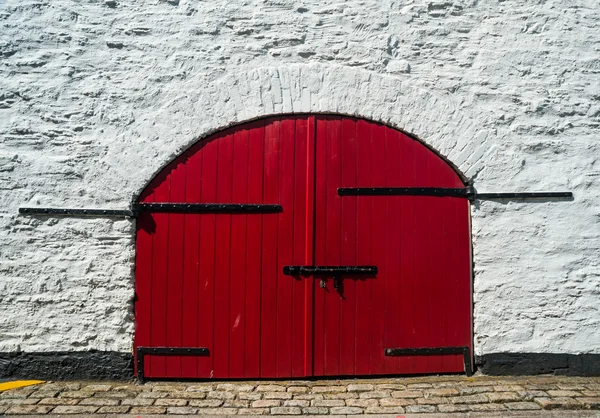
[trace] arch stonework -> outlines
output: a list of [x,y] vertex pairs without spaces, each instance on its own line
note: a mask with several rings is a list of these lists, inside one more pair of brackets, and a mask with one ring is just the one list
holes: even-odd
[[[397,77],[383,75],[356,68],[331,65],[311,64],[297,64],[288,66],[261,68],[227,75],[211,83],[188,79],[182,87],[182,94],[163,106],[169,109],[154,121],[168,139],[148,162],[152,165],[142,171],[153,170],[133,180],[134,195],[139,194],[153,176],[169,162],[200,139],[229,126],[271,115],[297,113],[334,113],[364,118],[385,124],[417,137],[453,164],[468,178],[473,177],[482,167],[482,158],[493,148],[486,144],[492,130],[486,129],[484,116],[480,115],[466,114],[464,108],[449,95],[443,96],[421,88],[411,86]],[[186,86],[206,86],[197,90]]]

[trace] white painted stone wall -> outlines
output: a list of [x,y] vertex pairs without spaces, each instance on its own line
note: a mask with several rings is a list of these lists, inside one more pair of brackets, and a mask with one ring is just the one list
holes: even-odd
[[0,0],[0,351],[131,350],[134,242],[134,222],[127,220],[19,217],[19,206],[125,208],[161,167],[200,137],[233,123],[280,112],[338,112],[381,121],[415,134],[452,160],[471,179],[479,191],[574,191],[574,202],[508,203],[480,202],[472,206],[474,261],[474,329],[476,354],[503,352],[600,353],[600,5],[597,0],[425,1],[232,0],[228,1],[162,0]]

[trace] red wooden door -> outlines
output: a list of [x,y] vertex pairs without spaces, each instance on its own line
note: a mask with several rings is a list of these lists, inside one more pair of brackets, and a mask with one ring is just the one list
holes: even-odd
[[[140,203],[221,203],[282,205],[280,213],[142,213],[138,219],[136,274],[136,325],[135,346],[161,350],[137,356],[145,377],[230,378],[253,378],[445,372],[463,371],[462,355],[440,355],[391,357],[383,355],[386,348],[471,347],[470,256],[468,201],[464,198],[413,196],[338,196],[338,187],[464,187],[456,173],[445,162],[419,142],[395,130],[371,122],[345,117],[317,116],[286,116],[266,119],[226,130],[196,144],[162,171],[141,196]],[[374,277],[341,277],[341,288],[335,289],[331,278],[324,279],[322,288],[320,277],[283,275],[284,265],[375,265],[379,271]],[[185,355],[167,350],[178,347],[207,349],[205,355]]]
[[314,333],[314,376],[433,373],[464,371],[463,354],[450,354],[391,357],[383,355],[386,349],[471,347],[470,235],[468,201],[463,198],[416,196],[338,196],[338,187],[408,187],[463,188],[462,181],[449,165],[419,142],[391,128],[378,124],[346,117],[319,117],[316,136],[315,265],[377,265],[376,277],[342,277],[340,290],[333,289],[333,280],[328,278],[325,289],[315,288]]
[[144,355],[143,373],[147,377],[223,378],[262,377],[293,377],[306,375],[307,322],[305,304],[313,283],[282,276],[284,264],[312,264],[312,235],[311,220],[313,184],[307,173],[314,172],[309,152],[314,145],[314,119],[309,117],[267,119],[225,131],[199,143],[164,169],[142,195],[140,202],[274,204],[282,205],[282,212],[265,214],[236,214],[142,213],[138,220],[136,289],[137,293],[135,347],[208,348],[208,356],[169,355],[168,351]]

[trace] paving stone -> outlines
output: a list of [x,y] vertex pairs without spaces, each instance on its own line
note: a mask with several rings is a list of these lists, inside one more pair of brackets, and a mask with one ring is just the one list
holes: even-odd
[[581,403],[572,398],[535,398],[534,401],[544,409],[550,410],[551,409],[581,409],[585,406]]
[[323,395],[325,400],[326,399],[358,399],[360,395],[356,392],[350,393],[345,392],[347,393],[327,393]]
[[278,415],[300,415],[302,412],[301,408],[297,407],[275,407],[271,408],[271,414]]
[[12,390],[8,390],[1,392],[0,393],[0,399],[11,399],[26,398],[30,396],[35,391],[31,390],[24,390],[14,389]]
[[275,391],[285,392],[287,388],[285,386],[279,385],[258,385],[256,389],[257,392],[277,392]]
[[404,413],[404,408],[402,407],[369,407],[365,409],[365,413],[368,414],[391,414]]
[[58,391],[38,390],[40,391],[36,391],[29,397],[42,398],[52,398],[58,396],[59,392]]
[[240,392],[249,392],[253,391],[255,387],[254,385],[244,384],[222,383],[223,384],[218,384],[216,389],[219,390],[231,391]]
[[152,406],[135,406],[137,407],[132,407],[130,411],[128,412],[131,414],[164,414],[166,411],[166,407]]
[[116,414],[125,414],[129,411],[131,407],[129,406],[102,406],[97,412],[97,413]]
[[536,410],[540,409],[540,406],[534,402],[511,402],[503,404],[510,410]]
[[41,399],[35,398],[18,398],[16,399],[0,399],[0,405],[33,405],[38,404]]
[[375,407],[379,406],[379,400],[377,399],[349,399],[345,401],[345,402],[347,406],[358,407],[364,407],[362,408],[371,407]]
[[311,406],[322,407],[336,407],[345,406],[345,401],[343,400],[312,400],[311,402]]
[[198,408],[195,408],[187,406],[173,406],[171,407],[167,407],[167,412],[168,414],[181,415],[190,415],[195,414],[198,412]]
[[377,384],[374,389],[375,391],[386,390],[406,390],[407,386],[403,384]]
[[89,391],[65,391],[67,392],[62,392],[59,397],[66,398],[77,398],[81,399],[85,398],[89,398],[94,396],[95,392]]
[[175,399],[164,398],[160,399],[157,399],[154,404],[154,405],[159,406],[169,406],[180,407],[185,406],[188,404],[188,400],[182,399]]
[[281,401],[279,400],[257,400],[253,402],[252,402],[251,406],[254,408],[268,408],[281,406]]
[[350,407],[346,406],[344,407],[332,407],[330,410],[330,414],[337,415],[348,415],[361,414],[363,413],[363,409],[359,407]]
[[262,398],[262,393],[256,393],[252,392],[252,393],[245,392],[241,392],[238,394],[238,398],[242,400],[257,400]]
[[445,413],[464,412],[469,411],[470,409],[468,405],[456,405],[446,404],[442,404],[437,406],[439,412]]
[[50,412],[55,406],[37,405],[17,405],[9,407],[6,411],[6,415],[16,415],[37,414],[45,414]]
[[499,385],[493,387],[495,391],[500,392],[514,392],[523,391],[525,390],[523,386],[517,385]]
[[426,397],[432,396],[439,397],[451,396],[455,396],[459,394],[458,390],[454,388],[441,388],[437,389],[428,389],[423,391],[423,396]]
[[285,400],[283,404],[283,406],[291,406],[302,407],[306,407],[310,406],[310,401],[308,400],[300,400],[294,399],[292,400]]
[[381,406],[387,407],[388,406],[399,406],[414,405],[415,403],[416,402],[412,399],[404,398],[385,398],[379,400]]
[[71,406],[59,405],[54,408],[50,413],[57,414],[92,414],[96,412],[100,407],[94,406],[81,406],[77,405],[75,406]]
[[[588,397],[599,397],[600,395],[600,390],[596,391],[590,390],[582,390],[581,392],[583,396]],[[37,395],[36,396],[37,398]]]
[[[564,390],[571,391],[571,390],[576,391],[584,390],[586,389],[583,385],[571,384],[558,383],[557,386],[560,390]],[[568,396],[570,395],[565,395]]]
[[293,399],[308,400],[315,400],[320,399],[320,400],[324,399],[324,396],[321,394],[294,394]]
[[270,409],[266,408],[242,408],[238,410],[239,415],[267,415],[270,413]]
[[[170,395],[169,394],[165,392],[142,392],[138,393],[137,398],[142,399],[156,399],[165,398]],[[118,392],[116,393],[120,393],[122,392]]]
[[133,385],[124,385],[114,386],[112,390],[113,391],[119,391],[134,392],[136,393],[144,391],[151,391],[152,387],[151,386],[141,385],[135,385],[131,384]]
[[238,410],[239,409],[233,408],[210,408],[206,409],[200,409],[198,410],[198,414],[207,415],[233,415],[237,414]]
[[423,392],[422,391],[414,390],[405,390],[401,391],[395,391],[390,394],[394,398],[418,398],[423,396]]
[[100,392],[105,392],[109,391],[113,388],[111,385],[105,384],[95,384],[91,385],[88,385],[83,387],[84,392],[85,391]]
[[433,387],[432,384],[424,383],[414,383],[416,384],[411,384],[407,385],[407,389],[428,389]]
[[180,391],[184,391],[187,387],[183,385],[174,385],[170,384],[164,385],[160,384],[156,384],[153,388],[154,393],[155,392],[169,392]]
[[156,395],[167,395],[166,393],[152,392],[140,392],[120,391],[112,391],[108,392],[100,392],[96,393],[96,397],[121,399],[130,398],[141,395],[143,393],[151,394],[152,393]]
[[347,391],[350,392],[354,392],[373,391],[374,389],[374,385],[370,384],[351,384],[347,386]]
[[156,399],[135,398],[132,399],[128,398],[129,399],[125,399],[121,400],[121,405],[134,406],[150,406],[154,404],[155,400]]
[[368,392],[361,392],[359,396],[360,398],[365,399],[373,399],[388,398],[390,395],[390,391],[370,391]]
[[406,406],[406,413],[431,413],[436,412],[436,407],[432,405],[408,405],[410,406]]
[[577,391],[563,390],[549,390],[547,392],[550,397],[575,397],[583,395],[581,393]]
[[585,409],[592,409],[596,410],[600,409],[600,397],[583,397],[576,399],[583,404]]
[[195,392],[179,391],[175,391],[177,392],[168,393],[167,398],[189,399],[205,399],[207,395],[207,392]]
[[45,398],[39,401],[40,406],[41,405],[75,405],[79,403],[81,401],[78,399],[74,399],[54,398]]
[[511,392],[493,392],[491,393],[486,393],[483,395],[487,396],[490,401],[493,402],[516,401],[521,399],[519,395],[517,393]]
[[307,393],[309,389],[307,386],[292,386],[287,388],[287,391],[291,393]]
[[185,390],[185,391],[194,392],[209,392],[213,390],[215,385],[211,384],[203,384],[201,385],[196,385],[188,386]]
[[313,393],[327,393],[342,392],[346,392],[346,387],[344,386],[314,386],[311,391]]
[[455,397],[448,398],[451,404],[460,404],[483,403],[487,403],[488,399],[485,395],[481,394],[476,394],[474,395],[470,395]]
[[229,399],[234,399],[236,394],[229,392],[216,391],[212,391],[208,393],[207,398],[210,399],[220,399],[224,400]]
[[286,392],[266,392],[262,395],[264,399],[276,399],[283,400],[292,399],[293,395],[292,393]]
[[466,395],[482,393],[487,392],[493,392],[494,390],[492,386],[475,386],[473,387],[459,387],[458,389],[460,394],[462,395]]
[[224,402],[223,400],[213,399],[209,399],[207,400],[190,400],[189,402],[189,406],[197,407],[202,408],[213,408],[220,407]]
[[235,400],[225,400],[222,406],[224,407],[241,408],[248,408],[250,405],[250,401],[244,400],[239,400],[233,399]]
[[115,406],[120,404],[120,400],[116,399],[96,398],[87,398],[81,400],[78,405],[95,406]]
[[538,397],[542,398],[550,396],[544,391],[534,390],[524,390],[526,391],[521,391],[517,392],[520,397],[524,400],[528,400],[526,401],[532,400],[537,397]]
[[329,409],[324,407],[305,407],[307,408],[302,408],[302,413],[306,415],[325,415],[329,413]]
[[447,397],[424,397],[422,398],[415,398],[414,400],[419,404],[433,405],[442,404],[446,404],[450,403],[449,399],[451,398]]
[[587,383],[583,385],[590,390],[596,390],[600,391],[600,383]]

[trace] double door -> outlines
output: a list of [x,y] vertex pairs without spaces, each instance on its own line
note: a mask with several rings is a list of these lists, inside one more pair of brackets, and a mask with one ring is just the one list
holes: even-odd
[[137,239],[136,278],[136,342],[137,372],[148,378],[258,378],[463,372],[471,344],[471,306],[469,216],[468,200],[458,197],[377,195],[347,195],[340,189],[400,187],[453,188],[465,187],[449,165],[417,140],[389,127],[356,118],[306,115],[264,119],[223,131],[196,144],[161,171],[140,197]]

